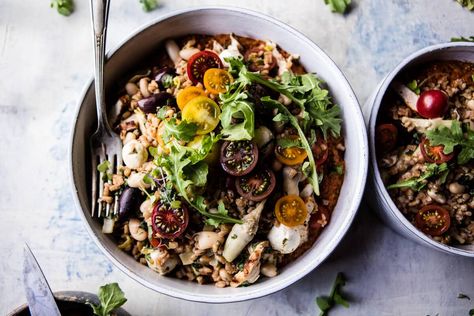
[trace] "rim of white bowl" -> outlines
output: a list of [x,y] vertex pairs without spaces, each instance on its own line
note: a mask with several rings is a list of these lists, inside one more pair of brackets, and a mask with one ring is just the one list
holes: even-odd
[[421,56],[457,47],[463,48],[464,47],[474,48],[474,43],[462,42],[451,42],[432,45],[416,51],[405,58],[384,78],[379,86],[378,91],[373,100],[370,114],[368,130],[369,130],[370,152],[370,161],[372,172],[372,180],[374,184],[374,188],[378,191],[389,212],[410,232],[416,237],[418,241],[425,245],[435,248],[443,252],[468,257],[474,257],[474,251],[462,249],[437,242],[420,231],[401,213],[391,198],[382,180],[377,163],[375,147],[375,127],[382,100],[389,86],[393,79],[416,59]]
[[369,154],[369,149],[366,129],[360,106],[356,96],[346,77],[336,64],[321,48],[300,32],[288,25],[268,15],[251,10],[232,6],[203,6],[205,7],[176,10],[163,15],[139,27],[112,49],[108,51],[106,60],[110,58],[125,44],[140,33],[154,25],[178,15],[199,11],[228,11],[252,16],[263,19],[277,26],[286,30],[297,39],[312,47],[331,68],[333,72],[343,80],[340,84],[348,92],[353,104],[358,108],[353,109],[356,114],[354,121],[363,142],[359,144],[362,153],[359,164],[352,168],[359,168],[358,174],[362,174],[351,198],[352,202],[352,208],[349,216],[345,217],[343,223],[334,234],[333,242],[325,248],[325,255],[319,260],[305,266],[296,273],[290,277],[280,278],[278,282],[271,287],[255,290],[248,286],[245,293],[233,293],[229,291],[227,295],[217,296],[207,295],[189,291],[177,291],[171,288],[159,287],[143,278],[134,271],[127,269],[124,264],[113,255],[100,241],[88,221],[78,196],[73,165],[73,142],[76,132],[76,126],[82,103],[93,83],[93,76],[88,82],[83,89],[75,111],[74,120],[74,128],[71,132],[70,139],[70,147],[68,153],[69,170],[73,193],[74,203],[90,236],[98,247],[115,266],[129,277],[148,288],[171,297],[183,299],[190,301],[206,303],[227,303],[243,301],[259,298],[275,293],[287,287],[301,279],[322,263],[334,250],[348,231],[358,211],[363,195],[367,178]]

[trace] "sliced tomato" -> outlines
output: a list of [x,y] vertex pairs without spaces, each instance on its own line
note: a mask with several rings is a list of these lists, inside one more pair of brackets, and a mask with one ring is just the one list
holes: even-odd
[[150,237],[152,238],[149,238],[150,245],[154,248],[159,248],[163,246],[161,238],[156,238],[153,236]]
[[274,173],[269,169],[260,169],[262,170],[257,170],[247,175],[240,177],[235,180],[235,186],[238,193],[243,197],[249,200],[254,201],[261,201],[268,197],[273,191],[276,185],[276,181]]
[[200,83],[198,82],[203,82],[204,75],[207,70],[211,68],[223,68],[222,62],[217,54],[211,51],[205,50],[192,55],[188,61],[187,66],[187,73],[190,80],[195,84]]
[[189,86],[180,91],[177,95],[177,104],[180,110],[183,110],[187,103],[191,100],[199,96],[206,96],[205,92],[202,88],[194,86]]
[[[288,147],[284,148],[278,144],[275,148],[275,154],[277,159],[283,164],[291,166],[299,164],[303,162],[307,157],[307,153],[305,149],[300,147]],[[295,140],[299,139],[299,137],[295,135],[288,138]]]
[[153,232],[159,236],[159,237],[171,239],[176,238],[182,235],[186,229],[188,224],[189,218],[188,211],[185,205],[183,204],[178,208],[173,208],[166,204],[159,202],[155,207],[152,214],[152,224]]
[[378,148],[385,152],[389,151],[394,149],[396,145],[398,136],[398,130],[395,125],[390,123],[382,124],[377,125],[375,139],[376,137],[377,148]]
[[204,75],[204,85],[208,92],[215,94],[226,92],[228,85],[233,82],[233,78],[228,71],[222,69],[212,68],[206,71]]
[[425,233],[432,236],[439,236],[445,233],[450,228],[451,222],[449,211],[441,206],[434,204],[430,204],[432,205],[427,205],[421,208],[416,215],[415,219],[415,223],[418,228]]
[[444,153],[444,146],[442,145],[434,146],[430,146],[429,144],[429,140],[425,137],[424,136],[422,140],[420,143],[420,150],[425,160],[426,161],[430,163],[442,164],[442,163],[450,161],[454,156],[454,152],[447,154]]
[[327,159],[329,154],[329,148],[326,141],[321,137],[319,137],[316,142],[316,143],[312,145],[311,149],[313,154],[316,165],[319,166],[323,164]]
[[211,99],[204,96],[200,96],[193,99],[187,103],[185,107],[182,111],[182,118],[188,122],[192,122],[196,124],[198,128],[196,132],[199,135],[207,134],[208,133],[215,129],[219,122],[220,109],[216,103]]
[[250,173],[256,166],[258,161],[259,153],[257,144],[252,141],[225,141],[221,147],[220,160],[222,168],[228,173],[233,176],[242,176]]
[[275,207],[275,215],[279,222],[286,226],[291,227],[297,226],[303,224],[307,218],[308,212],[305,203],[299,196],[295,195],[286,195],[281,198],[276,202]]
[[318,208],[317,212],[313,213],[311,216],[309,223],[310,231],[311,229],[310,233],[315,234],[319,234],[322,229],[327,225],[330,219],[330,214],[327,208],[322,205],[318,205]]

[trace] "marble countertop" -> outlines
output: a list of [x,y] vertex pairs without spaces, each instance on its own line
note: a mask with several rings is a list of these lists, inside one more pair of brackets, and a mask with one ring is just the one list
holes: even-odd
[[[2,241],[0,247],[0,315],[4,314],[26,300],[21,280],[23,241],[30,244],[54,290],[81,290],[95,292],[103,283],[119,281],[129,300],[124,307],[134,315],[190,315],[230,315],[317,315],[315,297],[328,292],[337,272],[343,271],[349,280],[344,290],[352,301],[349,311],[338,306],[330,315],[468,315],[468,310],[474,307],[474,261],[437,252],[405,239],[388,229],[363,204],[351,229],[335,252],[317,269],[295,284],[277,293],[257,300],[223,305],[198,304],[171,298],[152,291],[130,279],[111,264],[90,239],[73,205],[67,161],[67,153],[74,111],[81,91],[93,72],[88,2],[76,0],[76,12],[68,18],[59,15],[49,8],[49,1],[25,0],[1,0],[0,6],[0,121],[3,127],[0,132],[0,204]],[[330,13],[322,0],[299,0],[296,5],[280,0],[215,1],[211,0],[160,0],[161,8],[145,14],[137,1],[114,0],[111,7],[108,40],[108,47],[113,47],[139,26],[175,9],[219,4],[236,5],[266,13],[287,23],[306,34],[330,55],[346,74],[362,105],[385,74],[408,54],[427,45],[447,41],[455,35],[473,36],[474,13],[463,9],[452,0],[354,0],[353,10],[346,17]],[[458,292],[472,296],[472,301],[457,299]]]

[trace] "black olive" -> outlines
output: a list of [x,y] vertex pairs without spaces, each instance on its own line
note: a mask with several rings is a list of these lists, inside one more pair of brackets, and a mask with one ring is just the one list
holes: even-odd
[[132,188],[127,186],[123,191],[120,197],[119,202],[119,206],[118,215],[120,221],[126,220],[130,215],[136,213],[139,209],[140,205],[143,201],[143,197],[141,191],[137,188]]
[[160,92],[157,94],[155,94],[147,98],[142,99],[138,101],[138,107],[145,113],[156,113],[157,109],[161,108],[161,107],[166,105],[173,106],[175,105],[175,101],[174,97],[170,94],[166,92]]
[[158,71],[155,77],[155,81],[156,81],[160,89],[163,90],[170,87],[171,84],[173,79],[176,75],[175,68],[165,67]]

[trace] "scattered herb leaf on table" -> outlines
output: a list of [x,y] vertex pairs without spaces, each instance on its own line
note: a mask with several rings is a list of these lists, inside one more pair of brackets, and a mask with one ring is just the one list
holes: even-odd
[[51,8],[52,8],[56,9],[59,14],[66,16],[68,16],[72,14],[74,10],[74,1],[72,0],[52,0],[50,4]]
[[100,305],[96,305],[91,303],[88,303],[92,308],[95,315],[102,316],[109,316],[116,309],[123,305],[127,300],[124,295],[124,292],[122,291],[117,283],[111,283],[100,287],[98,294]]
[[341,293],[341,288],[346,284],[346,280],[343,274],[339,272],[336,277],[329,296],[320,296],[316,298],[316,303],[321,311],[319,316],[326,316],[330,310],[336,305],[341,305],[347,308],[349,307],[348,301],[343,297]]

